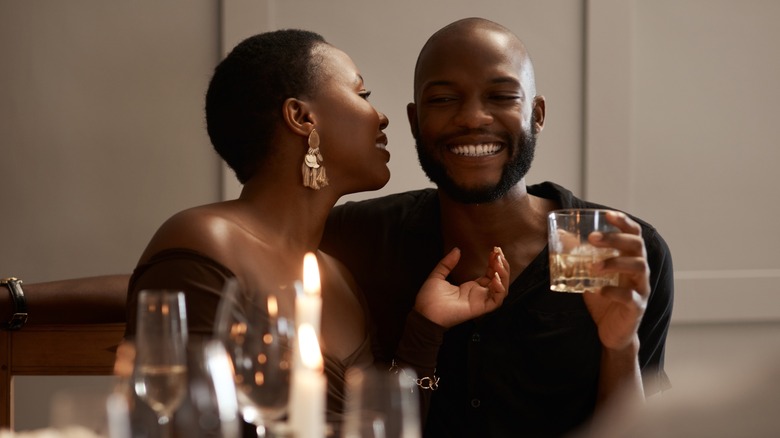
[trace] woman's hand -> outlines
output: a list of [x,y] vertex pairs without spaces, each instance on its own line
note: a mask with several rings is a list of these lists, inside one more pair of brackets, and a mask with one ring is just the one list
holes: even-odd
[[507,294],[509,278],[509,266],[500,248],[496,246],[491,253],[485,275],[474,280],[466,282],[459,286],[452,285],[446,279],[460,259],[460,250],[454,247],[438,264],[431,273],[418,293],[415,304],[415,310],[436,324],[447,328],[488,313],[500,307]]

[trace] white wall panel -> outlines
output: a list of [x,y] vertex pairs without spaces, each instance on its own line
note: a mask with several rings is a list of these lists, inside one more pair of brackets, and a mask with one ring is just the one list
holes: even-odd
[[[672,248],[677,280],[675,322],[780,319],[780,259],[774,250],[780,245],[780,235],[774,231],[779,213],[778,198],[780,150],[777,146],[776,129],[780,115],[778,78],[780,74],[780,27],[780,2],[757,0],[644,0],[640,1],[603,0],[590,2],[589,16],[595,17],[589,24],[589,52],[606,54],[610,46],[619,48],[611,56],[589,57],[588,116],[587,133],[588,160],[585,170],[588,196],[634,212],[657,226]],[[618,24],[610,27],[595,25],[607,21]],[[596,38],[609,32],[613,38]]]

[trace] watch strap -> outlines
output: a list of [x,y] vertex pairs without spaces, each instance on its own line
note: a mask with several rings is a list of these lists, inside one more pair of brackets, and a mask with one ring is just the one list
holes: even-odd
[[7,323],[1,325],[2,328],[9,330],[17,330],[23,327],[27,320],[28,315],[26,299],[21,286],[23,280],[13,277],[0,279],[0,285],[6,287],[11,295],[13,306],[13,313],[10,319]]

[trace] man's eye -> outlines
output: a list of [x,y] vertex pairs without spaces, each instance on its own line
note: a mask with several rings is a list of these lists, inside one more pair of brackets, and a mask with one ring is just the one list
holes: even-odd
[[514,101],[520,99],[520,95],[508,94],[497,94],[490,97],[495,100],[506,101]]
[[435,96],[427,99],[427,102],[433,104],[449,103],[455,100],[455,98],[450,96]]
[[368,100],[369,96],[371,95],[371,91],[361,91],[360,93],[359,91],[359,96],[364,99],[367,100]]

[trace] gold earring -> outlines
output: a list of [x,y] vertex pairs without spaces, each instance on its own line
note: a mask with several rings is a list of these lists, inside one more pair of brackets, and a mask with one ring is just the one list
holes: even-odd
[[313,128],[308,137],[308,150],[302,165],[303,185],[310,188],[317,190],[328,185],[328,181],[323,163],[323,158],[319,149],[320,139],[317,131]]

